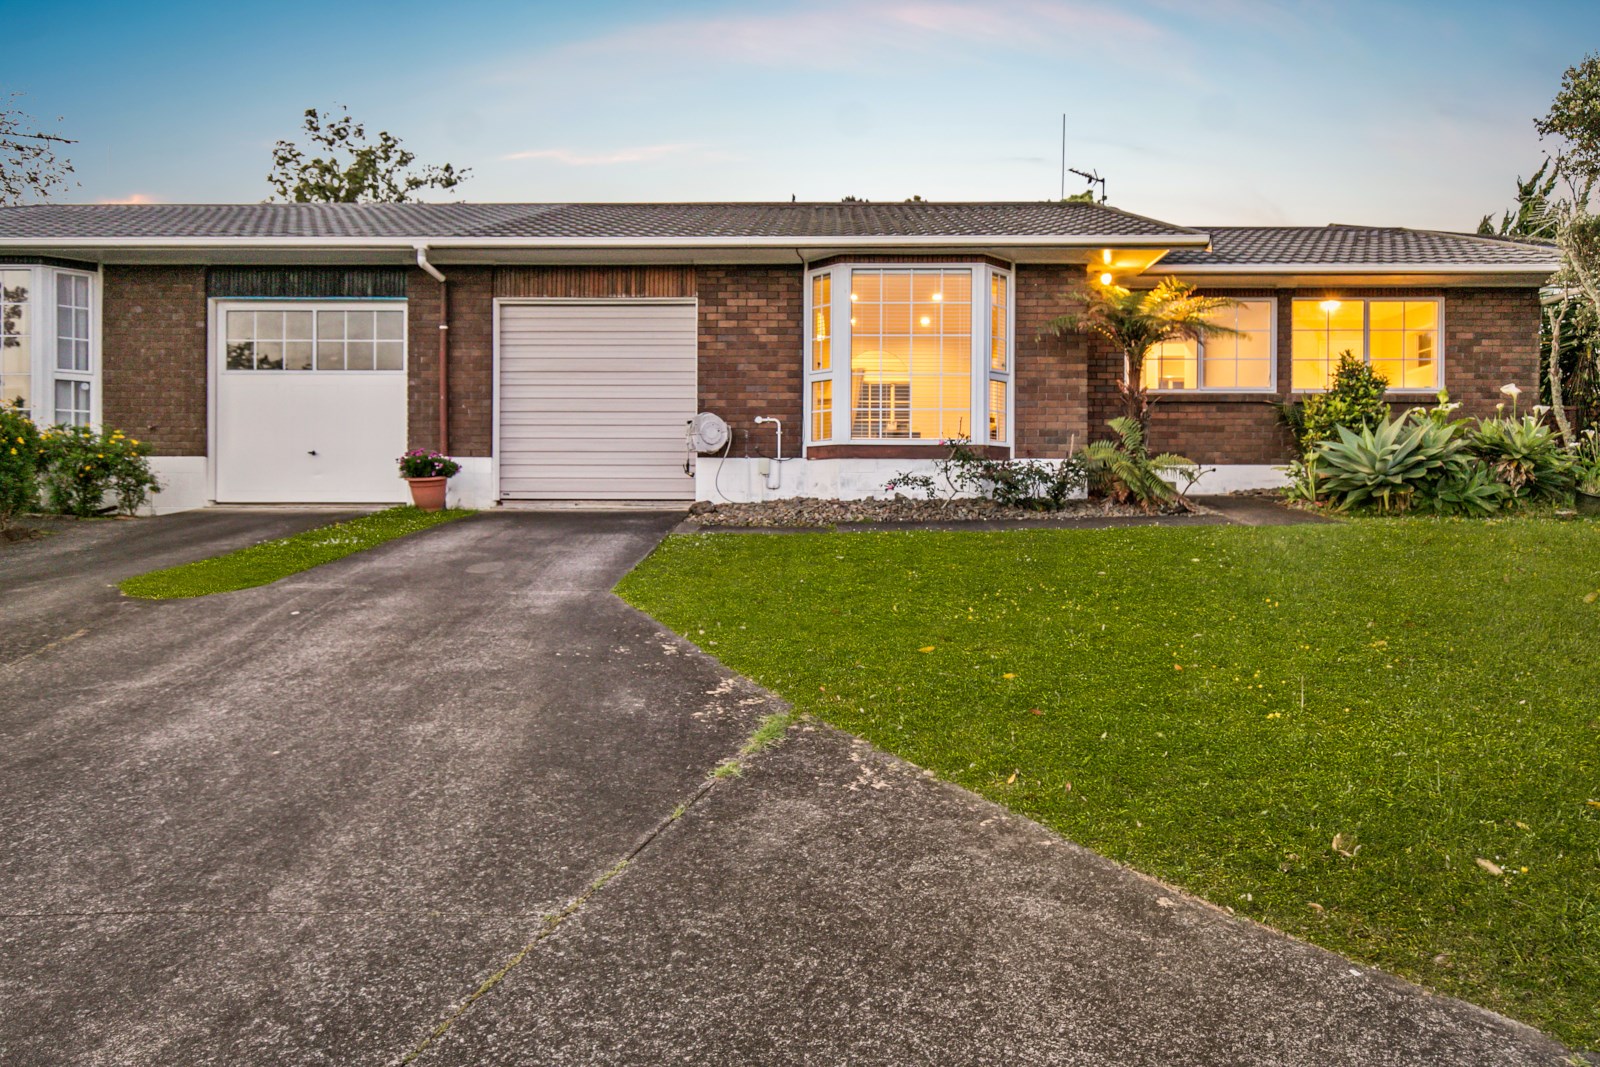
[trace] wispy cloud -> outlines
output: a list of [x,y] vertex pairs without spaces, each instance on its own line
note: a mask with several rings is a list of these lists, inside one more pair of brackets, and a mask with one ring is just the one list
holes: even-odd
[[136,192],[120,197],[99,198],[96,202],[100,204],[153,204],[161,202],[158,197],[148,193]]
[[885,53],[930,52],[953,46],[969,53],[975,48],[1034,53],[1100,53],[1112,46],[1172,42],[1173,35],[1162,20],[1144,17],[1105,0],[813,0],[800,6],[775,6],[755,13],[677,17],[636,24],[559,48],[547,61],[561,56],[590,61],[631,56],[650,65],[722,62],[815,69],[882,65]]
[[549,160],[571,166],[601,166],[645,162],[689,151],[697,146],[689,144],[663,144],[622,148],[608,151],[585,151],[563,148],[533,149],[506,154],[503,158],[509,160]]

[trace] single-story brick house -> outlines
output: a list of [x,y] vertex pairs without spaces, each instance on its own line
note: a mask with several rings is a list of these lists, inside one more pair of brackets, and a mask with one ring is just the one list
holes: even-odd
[[[1182,227],[1090,203],[855,203],[232,205],[47,205],[0,208],[0,396],[21,398],[41,421],[114,425],[154,446],[163,511],[215,503],[394,502],[405,496],[392,462],[405,447],[439,447],[463,460],[453,498],[480,508],[504,501],[758,499],[772,495],[872,495],[893,472],[931,462],[944,438],[967,435],[1002,456],[1056,457],[1099,433],[1115,413],[1120,357],[1083,337],[1056,338],[1046,327],[1103,278],[1136,287],[1172,274],[1242,301],[1228,320],[1244,334],[1205,344],[1168,344],[1148,361],[1153,445],[1214,467],[1207,488],[1271,484],[1289,452],[1273,403],[1326,385],[1330,365],[1345,348],[1383,368],[1397,399],[1422,401],[1444,387],[1471,412],[1492,411],[1504,382],[1537,389],[1539,288],[1557,266],[1550,246],[1470,235],[1383,227]],[[726,456],[704,457],[686,474],[685,423],[700,410],[720,415],[734,431]]]

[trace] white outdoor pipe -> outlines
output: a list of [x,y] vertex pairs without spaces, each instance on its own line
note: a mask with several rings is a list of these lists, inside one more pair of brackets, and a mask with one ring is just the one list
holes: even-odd
[[767,488],[774,490],[780,487],[780,467],[782,460],[782,430],[781,421],[776,417],[758,416],[753,420],[756,425],[771,423],[775,425],[777,437],[775,457],[769,466],[767,481]]

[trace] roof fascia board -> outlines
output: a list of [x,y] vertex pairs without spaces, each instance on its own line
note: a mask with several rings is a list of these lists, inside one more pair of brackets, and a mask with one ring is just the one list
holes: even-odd
[[698,249],[771,248],[775,249],[840,248],[970,248],[979,246],[1036,247],[1190,248],[1210,245],[1206,234],[1163,235],[1018,235],[924,236],[708,237],[548,238],[502,237],[474,238],[417,236],[404,238],[332,237],[90,237],[0,238],[0,249],[58,248],[195,249],[205,248],[320,249],[400,250],[410,255],[417,242],[434,249],[671,249],[691,252]]
[[1505,269],[1486,271],[1479,267],[1459,272],[1447,268],[1419,270],[1413,266],[1406,271],[1320,272],[1286,272],[1271,274],[1238,271],[1193,273],[1175,267],[1159,272],[1149,271],[1128,283],[1138,289],[1141,278],[1150,286],[1162,277],[1188,277],[1198,284],[1211,287],[1220,286],[1263,289],[1362,287],[1475,287],[1486,288],[1501,287],[1540,288],[1548,281],[1549,271]]
[[1215,275],[1271,275],[1294,274],[1298,275],[1439,274],[1459,274],[1552,273],[1559,269],[1559,263],[1553,259],[1548,265],[1516,263],[1489,264],[1411,263],[1375,263],[1365,264],[1309,263],[1221,264],[1191,265],[1159,263],[1147,269],[1146,273]]

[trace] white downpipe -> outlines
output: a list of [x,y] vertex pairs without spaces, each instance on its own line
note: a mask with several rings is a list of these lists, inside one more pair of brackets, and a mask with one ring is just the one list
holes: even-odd
[[776,417],[759,416],[754,419],[756,425],[771,423],[775,425],[776,431],[776,445],[775,456],[768,468],[766,485],[768,489],[773,490],[780,488],[781,482],[782,444],[782,428],[781,421]]
[[426,258],[429,248],[427,244],[419,243],[414,246],[417,265],[427,273],[436,281],[442,284],[446,281],[445,276]]

